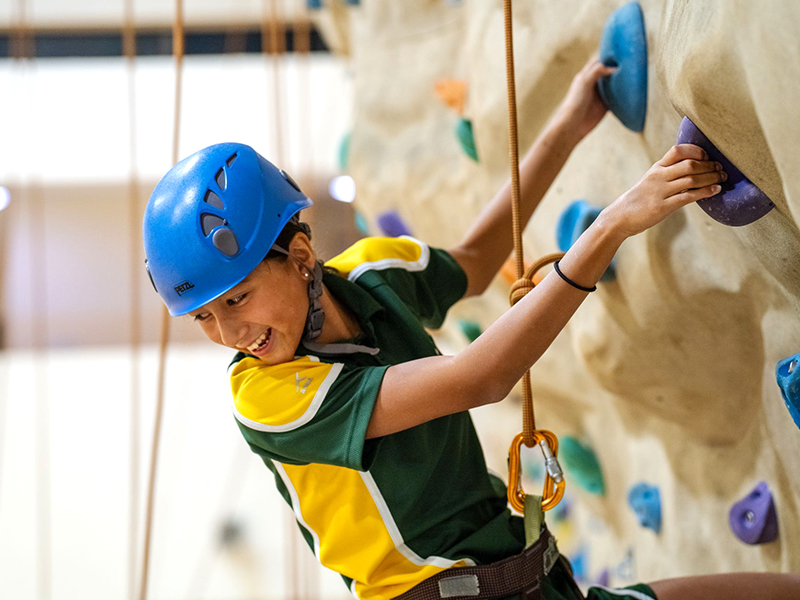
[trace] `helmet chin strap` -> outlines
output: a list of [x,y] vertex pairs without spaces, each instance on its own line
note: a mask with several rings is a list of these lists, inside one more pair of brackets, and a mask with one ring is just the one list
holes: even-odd
[[311,277],[308,287],[309,304],[303,340],[309,342],[317,338],[321,333],[325,317],[325,313],[322,307],[321,299],[323,287],[322,282],[322,269],[319,262],[315,262],[314,268],[308,270]]
[[[303,265],[306,269],[306,274],[310,279],[308,287],[309,306],[304,330],[303,341],[310,342],[317,338],[321,333],[325,317],[325,313],[322,307],[321,297],[323,289],[322,278],[322,269],[318,260],[311,269]],[[275,244],[270,249],[281,253],[294,260],[298,260],[285,249]]]

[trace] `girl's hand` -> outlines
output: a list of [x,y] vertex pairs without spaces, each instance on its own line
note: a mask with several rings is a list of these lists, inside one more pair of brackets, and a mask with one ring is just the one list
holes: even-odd
[[566,126],[580,139],[586,136],[599,122],[608,110],[603,103],[597,90],[597,83],[600,78],[610,75],[615,72],[616,68],[604,66],[595,56],[588,62],[574,78],[567,94],[558,111],[558,115],[562,118]]
[[638,183],[616,200],[601,213],[616,229],[619,233],[627,237],[640,233],[660,222],[683,206],[717,194],[721,188],[719,184],[727,179],[720,163],[709,161],[706,152],[696,145],[680,144],[672,147],[664,156],[649,169]]

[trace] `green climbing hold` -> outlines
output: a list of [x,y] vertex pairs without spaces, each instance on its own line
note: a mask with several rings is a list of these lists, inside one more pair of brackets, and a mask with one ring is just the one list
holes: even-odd
[[472,124],[470,120],[464,118],[460,118],[456,126],[456,135],[464,152],[477,163],[478,161],[478,156],[473,134]]
[[481,335],[482,331],[480,326],[477,322],[469,320],[462,319],[457,322],[463,334],[468,338],[470,342],[474,341]]
[[343,137],[339,145],[338,152],[338,159],[337,161],[339,170],[343,172],[347,170],[349,162],[349,153],[351,136],[351,132],[347,132]]
[[355,210],[355,223],[356,227],[360,233],[364,236],[369,236],[369,226],[367,221],[365,217],[359,212]]
[[579,486],[591,494],[604,495],[605,491],[604,481],[601,468],[595,452],[588,446],[583,444],[575,438],[570,436],[563,436],[559,443],[558,457],[563,465],[568,475]]

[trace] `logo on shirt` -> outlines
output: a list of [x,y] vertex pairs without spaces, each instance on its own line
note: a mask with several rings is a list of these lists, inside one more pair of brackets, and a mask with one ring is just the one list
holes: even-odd
[[305,394],[307,389],[313,381],[313,378],[309,377],[301,377],[297,371],[296,373],[296,392],[303,394]]

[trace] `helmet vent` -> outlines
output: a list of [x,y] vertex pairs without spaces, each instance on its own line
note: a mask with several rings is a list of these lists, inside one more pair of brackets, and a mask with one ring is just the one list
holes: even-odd
[[204,235],[207,236],[212,232],[214,228],[224,225],[225,221],[219,216],[208,213],[202,213],[201,216],[201,224]]
[[229,157],[226,161],[227,167],[231,167],[235,160],[238,156],[238,153],[235,153]]
[[238,243],[234,234],[228,227],[223,227],[215,230],[212,237],[212,241],[215,247],[227,256],[232,257],[239,251]]
[[204,199],[206,203],[210,204],[212,206],[221,210],[224,210],[224,205],[222,201],[217,194],[210,190],[208,190]]
[[216,175],[215,179],[220,189],[224,191],[227,187],[227,183],[225,169],[221,168]]
[[288,175],[285,171],[281,169],[280,172],[282,176],[286,179],[295,190],[302,193],[302,192],[298,184],[294,181],[292,177]]

